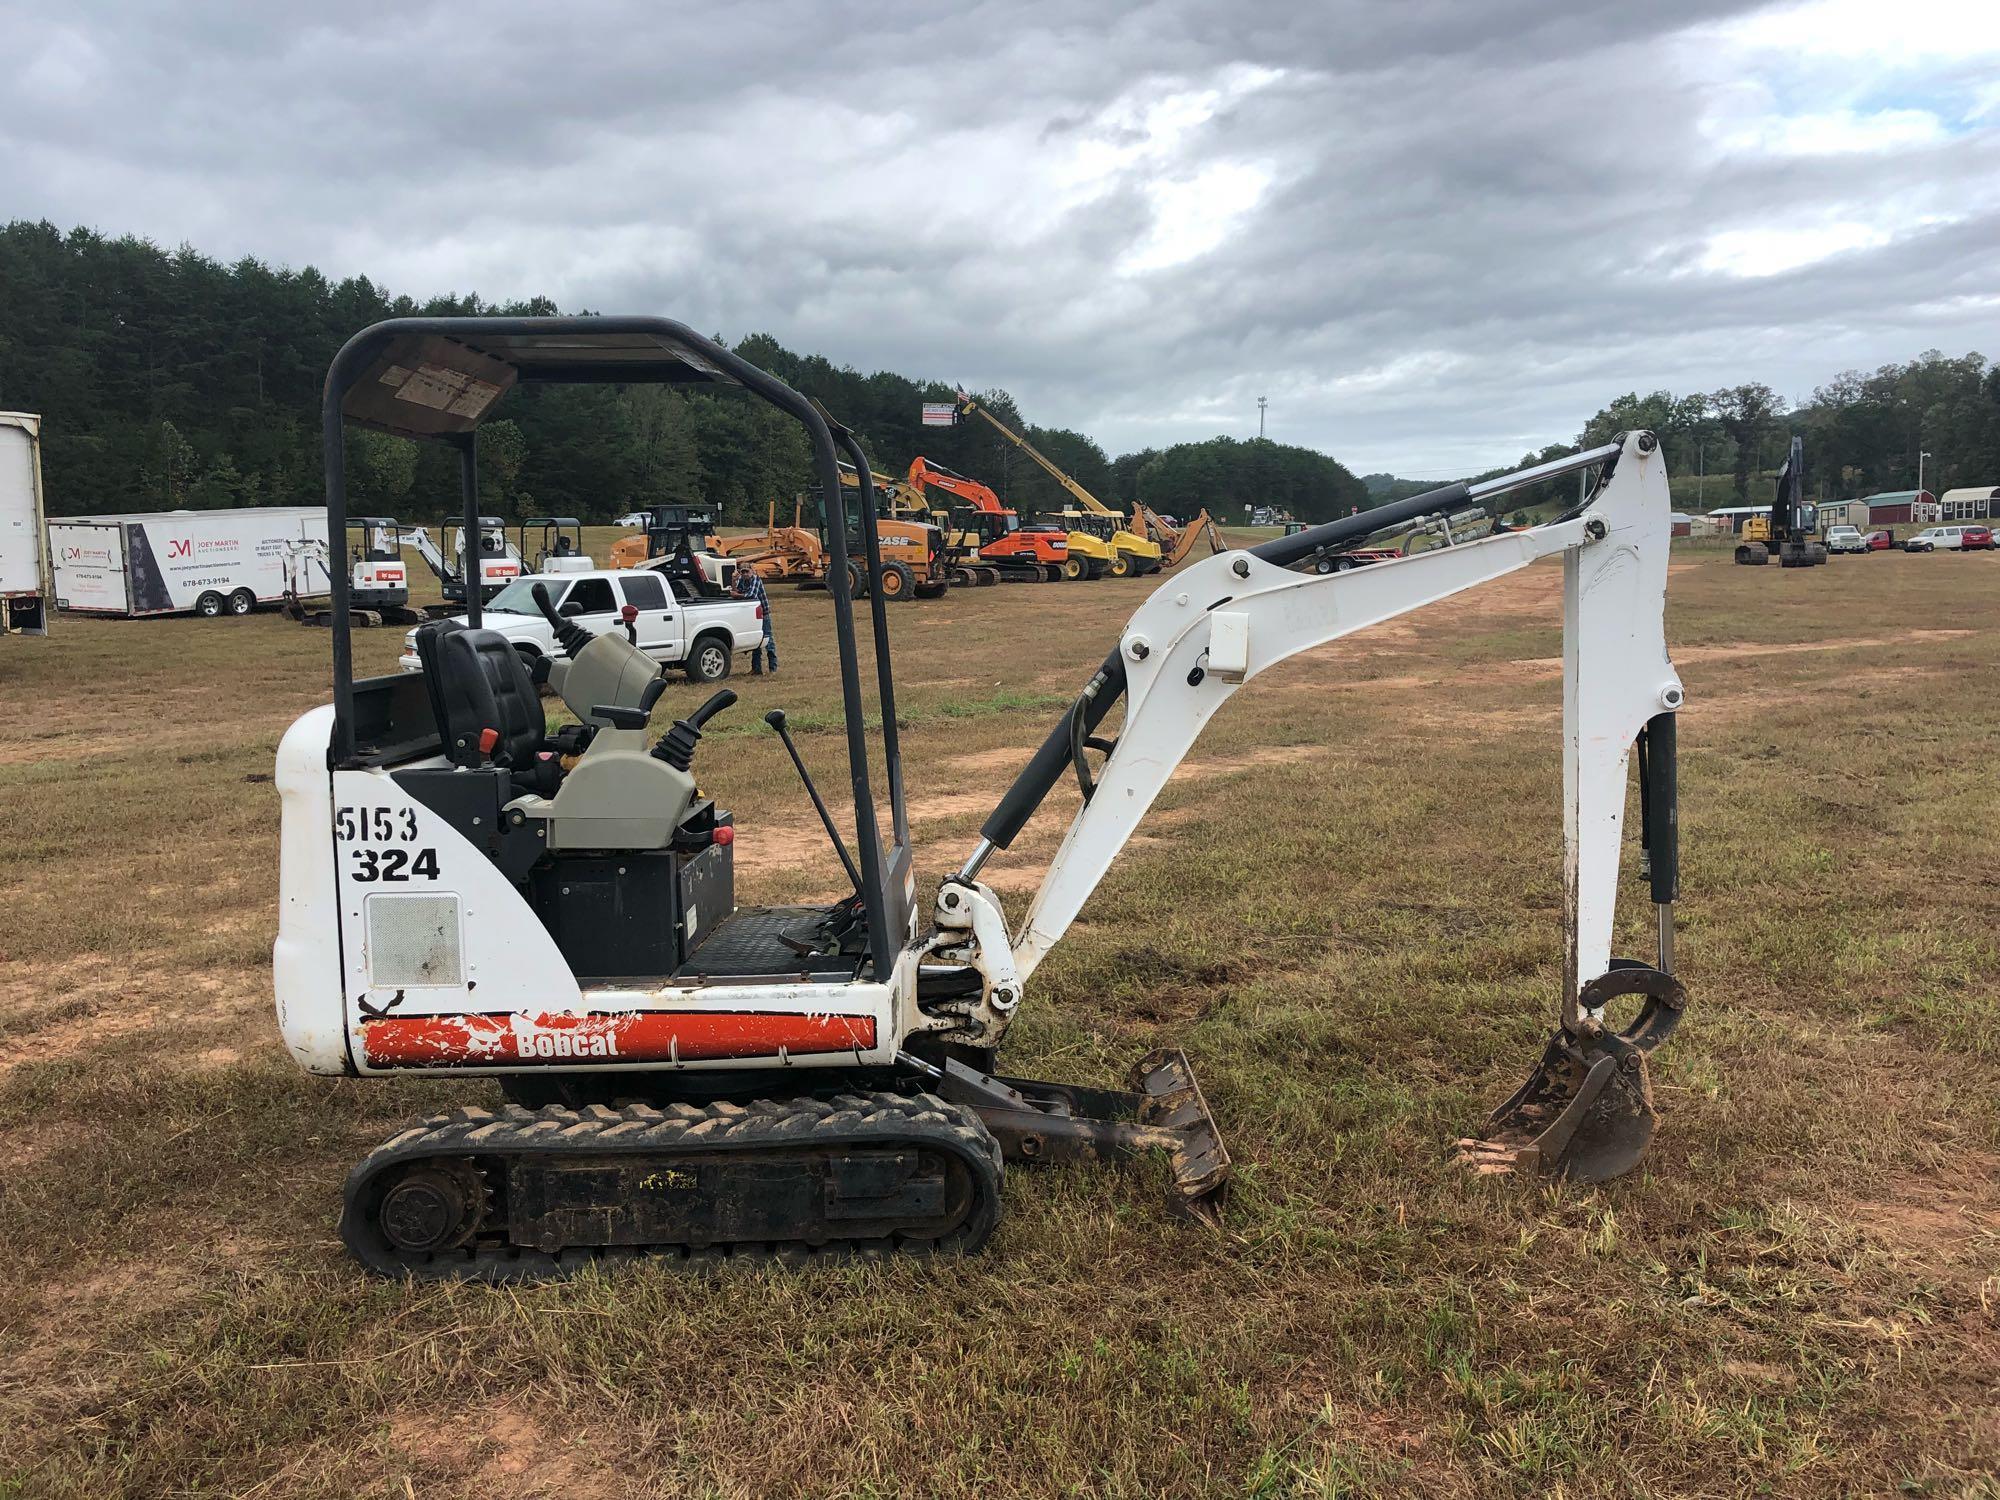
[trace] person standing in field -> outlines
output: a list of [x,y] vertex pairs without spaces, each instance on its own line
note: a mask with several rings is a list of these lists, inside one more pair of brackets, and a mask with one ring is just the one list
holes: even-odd
[[735,573],[734,590],[738,597],[755,600],[760,606],[759,616],[762,626],[762,641],[753,651],[751,661],[752,675],[764,675],[768,656],[768,672],[774,675],[778,669],[778,663],[769,598],[762,581],[753,569],[739,566]]

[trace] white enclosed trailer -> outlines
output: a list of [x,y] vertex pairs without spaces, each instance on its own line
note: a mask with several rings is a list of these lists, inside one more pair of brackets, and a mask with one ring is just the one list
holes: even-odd
[[39,446],[40,416],[24,413],[0,412],[0,634],[17,633],[45,636],[50,592],[47,548],[45,544]]
[[61,518],[48,526],[58,607],[71,611],[137,616],[192,611],[208,617],[249,614],[259,603],[280,603],[287,595],[289,557],[301,544],[314,541],[326,548],[325,511],[315,507],[261,507]]

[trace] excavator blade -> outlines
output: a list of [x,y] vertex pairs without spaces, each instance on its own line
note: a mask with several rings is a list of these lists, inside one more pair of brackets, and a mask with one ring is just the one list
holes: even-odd
[[1160,1049],[1146,1055],[1132,1071],[1130,1092],[983,1074],[953,1060],[934,1072],[940,1097],[972,1107],[996,1138],[1007,1162],[1036,1164],[1112,1162],[1160,1152],[1170,1169],[1169,1198],[1176,1210],[1214,1227],[1218,1226],[1231,1169],[1230,1159],[1187,1058],[1180,1049]]
[[1184,1051],[1160,1048],[1146,1055],[1132,1071],[1132,1088],[1140,1097],[1137,1120],[1145,1128],[1169,1133],[1173,1141],[1165,1148],[1172,1178],[1170,1197],[1177,1210],[1218,1228],[1231,1170],[1230,1157]]
[[1558,1029],[1525,1083],[1488,1118],[1482,1136],[1458,1142],[1458,1160],[1477,1174],[1551,1175],[1582,1183],[1600,1182],[1622,1175],[1640,1161],[1655,1130],[1656,1118],[1645,1054],[1631,1047],[1614,1050],[1579,1040]]

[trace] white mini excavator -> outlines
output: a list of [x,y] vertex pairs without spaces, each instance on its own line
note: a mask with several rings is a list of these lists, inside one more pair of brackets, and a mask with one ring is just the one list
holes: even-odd
[[[1460,1151],[1474,1169],[1605,1179],[1638,1161],[1655,1126],[1646,1055],[1674,1029],[1686,999],[1672,972],[1671,904],[1677,893],[1674,717],[1683,695],[1662,638],[1669,502],[1662,455],[1648,432],[1477,486],[1457,485],[1186,566],[1148,598],[986,821],[978,844],[921,906],[912,865],[883,592],[858,611],[846,582],[850,535],[859,572],[882,574],[868,462],[854,436],[791,388],[681,324],[650,317],[394,319],[356,334],[330,367],[323,411],[330,535],[346,526],[343,432],[352,423],[458,450],[467,534],[478,534],[477,432],[516,382],[695,382],[742,389],[803,425],[825,503],[853,828],[843,836],[776,708],[765,719],[785,745],[853,889],[827,906],[737,907],[732,876],[733,817],[696,784],[703,726],[735,701],[727,690],[654,735],[662,676],[630,640],[550,614],[562,658],[537,670],[482,624],[479,591],[467,591],[465,621],[434,620],[417,631],[424,672],[354,680],[343,572],[333,575],[334,701],[299,718],[280,744],[281,916],[273,963],[279,1026],[296,1061],[317,1075],[492,1077],[507,1101],[426,1118],[377,1148],[349,1176],[341,1232],[363,1264],[389,1274],[515,1280],[649,1255],[675,1261],[979,1249],[995,1231],[1004,1164],[1165,1156],[1173,1201],[1200,1218],[1218,1214],[1230,1162],[1184,1054],[1166,1049],[1143,1059],[1126,1091],[1036,1082],[999,1073],[994,1056],[1033,978],[1212,716],[1246,682],[1287,657],[1557,555],[1564,566],[1563,772],[1568,940],[1557,1027],[1527,1082]],[[1558,520],[1348,572],[1317,576],[1292,565],[1416,516],[1490,503],[1526,485],[1587,468],[1597,476],[1586,500]],[[1026,918],[1011,924],[981,868],[1070,775],[1081,801]],[[1637,745],[1646,870],[1660,935],[1652,963],[1611,956],[1629,758]],[[580,722],[551,734],[538,694],[548,685]],[[841,459],[864,476],[848,519]]]

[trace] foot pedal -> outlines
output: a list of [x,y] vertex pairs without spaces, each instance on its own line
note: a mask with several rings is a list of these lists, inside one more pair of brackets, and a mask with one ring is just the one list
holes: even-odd
[[[1457,1160],[1476,1174],[1556,1175],[1578,1183],[1602,1182],[1623,1175],[1642,1159],[1657,1124],[1646,1055],[1672,1032],[1686,1003],[1685,991],[1670,974],[1627,962],[1587,985],[1525,1083],[1488,1118],[1482,1136],[1458,1141]],[[1639,1017],[1623,1032],[1608,1032],[1596,1018],[1610,1000],[1631,994],[1645,997]]]
[[1140,1098],[1136,1119],[1141,1126],[1169,1133],[1173,1140],[1166,1148],[1172,1175],[1172,1200],[1179,1210],[1218,1228],[1231,1170],[1231,1160],[1185,1054],[1180,1048],[1154,1050],[1141,1059],[1131,1074],[1132,1089]]

